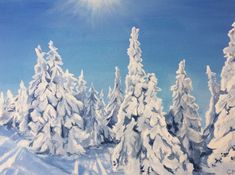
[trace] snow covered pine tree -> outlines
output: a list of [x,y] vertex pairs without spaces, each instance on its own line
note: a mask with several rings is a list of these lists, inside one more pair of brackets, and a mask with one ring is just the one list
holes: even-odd
[[217,116],[215,106],[219,98],[220,88],[220,87],[216,80],[216,73],[212,72],[209,66],[207,66],[207,71],[206,71],[208,78],[208,87],[211,94],[211,96],[208,110],[206,113],[205,117],[206,123],[205,128],[203,132],[203,149],[201,157],[201,163],[204,164],[206,163],[207,156],[211,153],[211,148],[210,150],[207,146],[213,136],[214,124],[217,118]]
[[[15,98],[10,90],[7,90],[7,94],[5,100],[3,96],[1,97],[3,101],[2,100],[3,104],[3,109],[2,114],[0,118],[0,125],[5,125],[9,128],[15,127],[15,123],[17,116],[15,108],[15,100],[16,102]],[[2,93],[1,95],[3,95]]]
[[23,81],[20,82],[20,87],[18,91],[18,94],[16,100],[16,104],[15,109],[16,107],[16,112],[17,116],[15,120],[16,126],[16,127],[21,134],[26,134],[27,136],[28,128],[28,112],[29,108],[28,101],[28,92],[26,87],[25,86]]
[[192,174],[192,165],[187,160],[187,155],[182,152],[179,145],[179,140],[168,133],[164,116],[162,111],[161,100],[156,97],[157,88],[156,85],[157,81],[154,74],[146,74],[143,68],[141,54],[140,44],[138,40],[139,33],[139,29],[133,27],[132,29],[130,41],[130,46],[128,50],[130,61],[128,68],[128,74],[126,77],[126,89],[124,99],[118,114],[118,121],[114,128],[117,138],[120,141],[113,151],[112,160],[114,170],[124,169],[126,174],[178,174]]
[[[49,41],[49,47],[50,51],[46,54],[42,52],[40,48],[36,48],[36,53],[38,58],[38,62],[35,66],[35,74],[30,84],[29,92],[31,99],[31,108],[30,113],[31,121],[29,125],[34,135],[34,138],[30,146],[37,152],[42,153],[47,153],[59,155],[70,154],[77,154],[84,153],[84,148],[80,145],[78,135],[86,135],[83,133],[84,125],[83,118],[79,114],[79,110],[82,108],[83,104],[76,99],[71,93],[69,88],[66,85],[66,81],[68,81],[65,76],[63,71],[61,67],[63,63],[61,58],[57,51],[57,48],[54,46],[52,41]],[[80,133],[73,133],[75,128]],[[45,60],[44,56],[47,56],[47,59]]]
[[99,95],[98,93],[92,84],[88,92],[87,108],[85,118],[85,127],[88,134],[89,132],[89,141],[88,145],[91,146],[99,146],[106,141],[110,141],[111,139],[110,130],[107,125],[106,115],[104,109],[103,95],[102,91]]
[[118,112],[120,108],[121,104],[123,101],[123,94],[121,90],[121,84],[120,71],[117,66],[116,68],[115,66],[115,76],[114,85],[113,89],[110,89],[109,92],[108,99],[108,103],[105,109],[106,113],[107,113],[108,125],[111,129],[117,122],[117,118]]
[[214,130],[213,137],[208,145],[208,147],[212,149],[212,154],[208,158],[208,164],[211,168],[213,172],[219,175],[229,173],[233,174],[235,171],[235,21],[232,26],[234,27],[229,31],[228,35],[230,39],[229,45],[224,50],[224,52],[226,59],[225,63],[222,70],[221,77],[221,93],[218,101],[216,105],[216,113],[218,114],[218,118],[214,125]]
[[187,75],[185,69],[185,60],[183,60],[179,63],[179,67],[176,73],[176,83],[171,88],[173,100],[172,101],[172,105],[170,106],[169,119],[170,130],[172,134],[178,137],[183,146],[183,150],[188,154],[189,159],[194,165],[195,171],[198,171],[200,168],[200,158],[202,142],[201,125],[201,119],[198,113],[199,106],[195,102],[195,98],[190,94],[192,90],[192,83],[191,79]]

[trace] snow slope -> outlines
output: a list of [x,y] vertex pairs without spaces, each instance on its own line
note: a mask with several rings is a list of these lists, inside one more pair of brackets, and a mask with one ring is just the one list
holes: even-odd
[[[101,148],[94,148],[90,150],[84,155],[77,159],[77,164],[71,158],[71,160],[54,156],[47,156],[37,155],[27,150],[28,142],[12,131],[10,131],[3,127],[1,127],[0,130],[0,174],[3,175],[59,175],[74,174],[74,169],[78,172],[79,175],[104,175],[115,174],[112,173],[110,157],[110,151],[112,150],[112,146],[108,146]],[[76,165],[79,167],[74,168],[74,165]]]

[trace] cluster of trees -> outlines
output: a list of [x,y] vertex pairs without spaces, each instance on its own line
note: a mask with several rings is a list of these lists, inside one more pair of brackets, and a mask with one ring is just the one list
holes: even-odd
[[20,133],[32,139],[30,146],[34,151],[41,153],[49,153],[59,155],[83,154],[88,147],[95,146],[110,142],[115,144],[111,159],[114,170],[121,170],[128,174],[193,174],[193,172],[203,172],[224,174],[233,170],[235,163],[235,22],[228,35],[230,39],[229,45],[224,50],[226,60],[221,75],[221,83],[217,82],[215,73],[207,65],[208,85],[211,97],[209,106],[205,116],[206,126],[202,129],[201,120],[195,98],[192,94],[192,81],[185,71],[185,60],[180,61],[177,72],[175,84],[171,87],[172,95],[172,104],[167,114],[163,110],[162,101],[157,95],[159,90],[155,74],[145,72],[142,61],[142,53],[138,39],[139,35],[139,29],[133,27],[131,32],[130,43],[127,53],[129,57],[128,73],[125,80],[125,92],[121,92],[120,70],[116,68],[113,89],[109,89],[107,105],[103,99],[103,92],[97,92],[92,84],[87,91],[87,85],[83,73],[77,78],[67,70],[63,71],[61,58],[52,42],[49,42],[49,52],[43,52],[40,47],[36,48],[37,62],[35,66],[35,74],[27,89],[21,81],[18,95],[14,97],[9,90],[5,98],[1,92],[0,99],[0,124],[16,129]]
[[103,99],[103,92],[98,92],[92,84],[88,89],[82,70],[79,77],[77,78],[67,70],[65,72],[62,68],[63,63],[57,49],[54,45],[51,40],[48,45],[49,49],[47,53],[42,51],[39,45],[35,50],[37,58],[37,62],[34,68],[35,73],[27,88],[26,88],[22,80],[16,97],[8,90],[5,98],[2,92],[0,98],[0,124],[5,125],[9,128],[13,128],[31,140],[29,147],[37,153],[45,153],[57,155],[62,155],[83,154],[86,148],[93,146],[98,146],[105,142],[115,142],[115,136],[111,128],[117,123],[117,112],[122,102],[122,93],[120,87],[120,71],[116,67],[114,87],[111,89],[108,98],[110,102],[106,105]]

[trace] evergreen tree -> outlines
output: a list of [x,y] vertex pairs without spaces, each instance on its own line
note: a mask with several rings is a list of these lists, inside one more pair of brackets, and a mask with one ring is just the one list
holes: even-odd
[[142,115],[144,116],[144,120],[141,126],[143,126],[141,130],[142,130],[141,134],[143,139],[143,146],[145,147],[146,151],[143,162],[143,170],[145,174],[162,174],[166,175],[179,174],[183,174],[187,175],[192,174],[193,166],[188,160],[187,154],[182,151],[181,144],[177,137],[173,137],[168,131],[166,125],[161,99],[155,96],[158,91],[157,84],[157,80],[154,74],[148,74],[145,79],[145,85],[142,87],[147,91],[144,91],[143,101],[142,104],[145,107],[142,107]]
[[212,72],[209,66],[207,66],[208,83],[209,90],[211,94],[211,97],[208,111],[206,113],[206,128],[210,127],[214,122],[216,115],[215,109],[215,105],[219,99],[220,87],[216,80],[216,73]]
[[84,78],[84,73],[82,69],[80,75],[81,76],[79,76],[77,84],[77,92],[76,97],[81,101],[85,102],[86,96],[87,87],[87,83]]
[[203,133],[203,141],[204,139],[203,145],[202,158],[201,156],[202,162],[202,163],[206,163],[206,157],[211,153],[211,149],[208,148],[207,145],[213,137],[214,124],[217,118],[217,116],[215,106],[219,98],[220,88],[220,87],[216,80],[216,73],[212,72],[209,66],[207,66],[207,72],[206,72],[208,76],[208,87],[211,94],[211,96],[208,110],[207,111],[205,117],[206,121],[206,125],[204,130]]
[[[0,123],[1,125],[5,125],[9,128],[11,128],[15,126],[15,122],[17,115],[16,116],[15,105],[15,98],[10,90],[7,90],[7,94],[5,99],[5,101],[3,96],[1,97],[3,101],[2,100],[3,104],[3,112],[1,117],[0,118]],[[3,95],[2,93],[1,95]]]
[[171,88],[173,100],[170,109],[170,115],[172,116],[172,120],[171,131],[178,137],[182,144],[185,151],[188,155],[190,160],[194,165],[197,171],[199,169],[202,139],[201,130],[201,120],[198,111],[199,107],[195,102],[195,98],[190,94],[192,90],[192,81],[188,76],[185,71],[185,59],[179,63],[179,68],[176,73],[176,83]]
[[115,77],[113,91],[111,88],[109,91],[108,99],[108,103],[105,110],[106,110],[108,123],[108,125],[111,129],[117,122],[117,118],[118,112],[122,102],[123,102],[123,94],[121,90],[121,82],[120,75],[120,71],[116,66],[115,71]]
[[18,95],[16,101],[16,111],[17,115],[16,122],[18,131],[22,134],[26,134],[28,131],[28,121],[29,123],[28,114],[29,107],[28,102],[28,95],[27,88],[25,86],[23,81],[20,82],[20,87],[18,91]]
[[[84,120],[81,115],[84,106],[81,101],[78,101],[73,94],[77,79],[75,78],[73,74],[69,73],[67,69],[65,75],[64,73],[65,81],[64,86],[65,94],[64,98],[66,98],[67,104],[65,102],[65,106],[68,104],[67,110],[71,110],[71,113],[64,108],[65,112],[64,110],[62,113],[64,115],[64,111],[66,116],[68,117],[65,118],[64,125],[64,132],[65,134],[67,130],[66,138],[67,142],[66,146],[65,144],[66,149],[69,154],[81,154],[85,153],[85,149],[84,148],[86,139],[88,138],[88,134],[85,132],[84,121]],[[63,104],[60,102],[61,106],[60,106],[63,110]],[[73,103],[78,106],[73,106]],[[69,109],[69,106],[73,108]],[[59,110],[58,107],[57,105],[57,110]]]
[[216,105],[216,113],[218,114],[218,118],[214,125],[214,129],[213,136],[214,136],[209,143],[208,146],[212,150],[212,154],[208,158],[207,162],[210,167],[214,167],[213,172],[220,174],[225,174],[229,172],[229,171],[233,171],[235,162],[235,120],[235,22],[232,24],[233,28],[229,31],[228,35],[230,39],[229,45],[224,49],[224,53],[226,58],[225,64],[223,67],[221,75],[221,93],[218,101]]
[[89,145],[92,146],[98,146],[102,143],[104,142],[103,130],[101,126],[100,120],[103,118],[102,114],[100,110],[101,110],[103,106],[102,102],[99,98],[99,94],[98,93],[92,84],[88,92],[88,97],[86,114],[85,117],[86,121],[85,126],[87,133],[89,133]]
[[177,136],[181,142],[183,146],[184,151],[188,154],[190,160],[194,165],[197,171],[199,169],[202,139],[201,130],[201,120],[198,111],[199,107],[195,102],[195,98],[190,94],[192,90],[192,81],[188,76],[185,71],[185,59],[179,63],[179,67],[176,73],[176,83],[171,88],[173,100],[172,99],[172,104],[170,107],[170,111],[171,121],[169,122],[171,126],[171,132]]
[[[130,61],[128,68],[128,74],[126,77],[126,89],[123,103],[121,105],[118,115],[118,121],[114,128],[117,138],[119,142],[113,151],[112,160],[114,170],[120,169],[124,168],[125,174],[174,174],[174,172],[183,172],[191,174],[192,169],[192,165],[187,162],[187,156],[181,150],[179,144],[179,140],[170,135],[167,130],[165,121],[162,110],[161,101],[155,96],[158,89],[156,86],[156,77],[152,74],[146,74],[143,68],[141,54],[140,44],[138,40],[139,30],[133,26],[130,41],[130,46],[128,50]],[[161,152],[159,154],[159,148]]]
[[48,80],[49,82],[49,75],[47,72],[47,64],[45,60],[45,54],[47,53],[42,52],[41,48],[39,45],[35,50],[35,51],[37,58],[37,62],[35,66],[34,67],[35,75],[34,73],[32,81],[30,81],[29,86],[28,93],[29,91],[29,101],[30,105],[29,114],[29,123],[28,125],[32,136],[36,136],[41,129],[43,125],[47,122],[46,115],[45,118],[43,113],[48,105],[48,101],[45,93],[46,89],[49,85]]
[[112,158],[112,162],[114,170],[121,168],[128,170],[126,173],[133,174],[140,174],[141,166],[141,155],[143,151],[142,148],[143,143],[142,142],[141,133],[138,129],[138,123],[141,119],[139,118],[145,116],[140,115],[141,109],[139,109],[139,103],[141,103],[140,99],[141,97],[143,101],[142,89],[144,76],[146,75],[145,71],[143,70],[142,59],[141,55],[142,53],[138,39],[139,35],[139,29],[133,27],[131,32],[130,43],[128,50],[129,62],[128,68],[128,72],[125,83],[126,85],[125,96],[118,113],[118,121],[115,126],[114,131],[116,135],[116,138],[119,142],[115,148],[113,152]]
[[[62,96],[61,92],[56,91],[56,86],[55,82],[61,81],[60,77],[57,70],[55,66],[62,65],[61,59],[56,54],[54,48],[50,48],[52,43],[50,41],[49,46],[50,50],[49,54],[43,53],[40,48],[36,48],[36,52],[38,59],[38,64],[35,65],[35,71],[40,66],[39,72],[35,72],[35,77],[39,80],[33,80],[30,84],[29,92],[32,99],[32,110],[30,114],[31,120],[29,125],[34,135],[32,142],[30,145],[35,152],[42,153],[47,153],[60,155],[64,154],[62,133],[61,126],[62,119],[57,117],[57,112],[55,108],[57,104],[57,98]],[[49,57],[46,63],[45,59],[45,55]],[[37,77],[37,74],[41,74],[41,77]],[[38,81],[38,84],[33,83]],[[59,68],[61,72],[63,71]]]
[[[39,83],[36,88],[31,87],[34,91],[31,90],[32,94],[33,100],[32,104],[38,104],[37,106],[33,106],[31,114],[32,121],[30,123],[31,129],[36,128],[35,136],[30,146],[37,152],[42,153],[46,152],[53,154],[64,155],[66,151],[69,155],[75,153],[79,154],[84,152],[83,148],[80,144],[77,137],[78,134],[71,134],[72,130],[76,128],[83,130],[84,126],[84,122],[79,113],[80,109],[82,109],[82,103],[78,101],[71,93],[70,88],[67,86],[70,85],[70,81],[63,71],[61,67],[63,65],[62,60],[60,56],[57,51],[57,48],[54,46],[52,41],[49,41],[49,47],[50,51],[46,54],[42,53],[39,49],[35,49],[38,57],[39,66],[45,64],[43,71],[37,72],[35,70],[35,74],[42,74],[39,78]],[[33,80],[32,85],[34,85],[35,80]],[[38,96],[38,92],[41,92],[40,96]],[[44,64],[40,64],[40,59],[41,61]],[[47,63],[44,58],[46,56]],[[38,67],[38,63],[37,65],[34,67]],[[78,133],[82,135],[84,133]]]
[[82,111],[81,110],[81,115],[84,116],[86,112],[87,106],[88,105],[87,102],[87,82],[85,80],[83,71],[82,69],[79,77],[77,81],[76,82],[74,89],[74,93],[76,98],[84,104],[84,107]]
[[102,135],[102,142],[112,142],[113,140],[113,136],[114,138],[112,131],[111,132],[111,128],[108,127],[108,125],[107,112],[106,114],[104,99],[103,90],[101,90],[101,92],[99,94],[97,103],[96,108],[96,116],[99,127],[100,135]]

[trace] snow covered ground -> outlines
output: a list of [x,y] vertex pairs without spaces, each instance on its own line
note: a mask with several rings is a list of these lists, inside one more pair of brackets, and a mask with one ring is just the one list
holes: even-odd
[[[28,143],[27,141],[22,139],[19,135],[1,126],[0,131],[0,174],[3,175],[59,175],[74,174],[74,168],[78,173],[80,175],[96,175],[123,174],[121,173],[113,173],[111,168],[110,153],[113,150],[112,145],[101,147],[103,148],[93,148],[89,150],[86,154],[77,158],[77,163],[75,164],[75,160],[63,158],[52,156],[47,156],[37,155],[29,151],[26,147]],[[75,169],[73,165],[77,165],[76,168]]]

